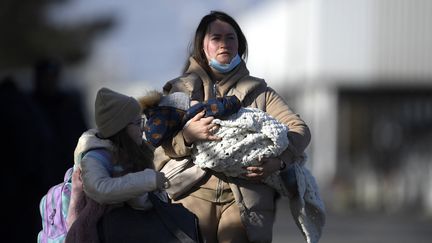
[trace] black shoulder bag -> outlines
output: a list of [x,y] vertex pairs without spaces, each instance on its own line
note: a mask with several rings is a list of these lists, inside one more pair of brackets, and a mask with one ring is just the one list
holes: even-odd
[[148,210],[137,210],[127,206],[118,207],[113,209],[103,216],[98,225],[99,233],[99,237],[101,241],[106,243],[125,242],[132,243],[136,242],[167,243],[200,243],[202,242],[198,224],[198,218],[181,204],[168,203],[161,201],[154,193],[149,193],[149,198],[153,205],[153,208]]

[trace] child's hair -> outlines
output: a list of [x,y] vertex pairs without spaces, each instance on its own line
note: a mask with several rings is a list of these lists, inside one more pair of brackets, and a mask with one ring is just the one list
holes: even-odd
[[123,170],[122,173],[123,174],[140,171],[149,168],[154,169],[153,160],[153,150],[145,143],[139,145],[131,138],[127,132],[126,127],[119,132],[112,136],[108,138],[113,144],[116,148],[113,153],[113,161],[118,164],[114,164],[121,166]]

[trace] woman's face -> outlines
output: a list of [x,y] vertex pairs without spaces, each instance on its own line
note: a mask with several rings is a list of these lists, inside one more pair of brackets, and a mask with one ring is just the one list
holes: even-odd
[[238,40],[237,35],[233,27],[229,24],[220,20],[216,20],[209,25],[209,29],[204,38],[203,42],[203,46],[208,62],[213,58],[222,64],[226,64],[230,63],[233,58],[237,55],[238,51]]
[[126,130],[128,134],[131,138],[134,141],[139,145],[141,145],[143,141],[142,137],[143,137],[142,123],[142,119],[140,115],[139,115],[133,122],[126,127]]

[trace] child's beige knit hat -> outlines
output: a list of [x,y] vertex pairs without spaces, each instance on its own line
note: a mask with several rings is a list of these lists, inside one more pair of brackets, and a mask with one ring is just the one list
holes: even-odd
[[129,124],[134,121],[141,112],[141,108],[138,102],[135,98],[124,95],[111,90],[107,88],[102,88],[98,91],[95,103],[95,119],[97,127],[99,131],[99,135],[105,138],[110,137],[118,132],[124,128]]

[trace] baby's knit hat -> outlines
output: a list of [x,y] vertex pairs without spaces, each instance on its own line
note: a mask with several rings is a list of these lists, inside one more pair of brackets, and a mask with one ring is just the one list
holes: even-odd
[[132,97],[127,96],[114,91],[107,88],[102,88],[98,91],[95,103],[95,119],[97,127],[99,131],[99,135],[105,138],[111,137],[129,124],[134,121],[141,112],[141,107],[137,100]]
[[184,117],[186,110],[190,108],[190,99],[185,93],[177,92],[164,96],[160,93],[154,91],[139,99],[140,104],[147,119],[144,129],[147,142],[156,147],[160,146],[162,142],[171,137],[183,127],[185,123]]
[[172,107],[185,111],[189,109],[190,107],[190,99],[188,95],[184,93],[180,92],[174,92],[174,93],[164,96],[162,96],[158,106]]

